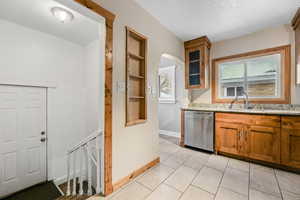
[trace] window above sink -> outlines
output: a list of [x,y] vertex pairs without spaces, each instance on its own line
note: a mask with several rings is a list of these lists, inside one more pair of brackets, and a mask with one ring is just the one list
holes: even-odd
[[249,97],[250,103],[290,103],[290,62],[291,58],[290,51],[290,45],[268,49],[237,55],[215,59],[213,61],[213,70],[212,97],[213,103],[226,103],[230,102],[237,97],[243,97],[245,92]]

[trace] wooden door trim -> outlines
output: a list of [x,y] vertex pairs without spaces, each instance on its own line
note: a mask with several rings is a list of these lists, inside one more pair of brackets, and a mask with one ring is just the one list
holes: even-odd
[[82,5],[87,8],[88,8],[94,12],[105,18],[106,22],[106,25],[112,28],[114,20],[115,20],[116,15],[106,9],[102,7],[97,3],[96,3],[91,0],[73,0],[76,2]]
[[106,22],[106,31],[105,54],[105,103],[104,101],[105,107],[105,114],[104,147],[104,195],[107,196],[113,192],[112,179],[112,91],[113,61],[113,23],[116,16],[112,13],[91,0],[73,0],[76,2],[105,18]]

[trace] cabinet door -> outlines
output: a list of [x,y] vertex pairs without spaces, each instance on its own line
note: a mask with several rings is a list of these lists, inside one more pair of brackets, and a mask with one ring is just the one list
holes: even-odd
[[248,140],[247,144],[249,145],[249,150],[248,157],[254,159],[275,163],[280,163],[280,128],[275,127],[261,126],[250,126],[247,131],[243,136],[246,140]]
[[295,55],[296,61],[296,74],[295,72],[296,76],[295,78],[296,80],[296,84],[300,84],[300,70],[299,72],[300,68],[299,66],[300,62],[300,26],[298,26],[298,27],[295,31],[295,49],[296,57]]
[[281,163],[284,165],[297,168],[300,168],[300,117],[283,117],[282,120],[281,144]]
[[216,125],[216,150],[220,152],[228,153],[230,154],[241,155],[240,151],[241,147],[241,143],[242,143],[240,135],[242,129],[242,125],[238,124],[228,123],[217,122]]
[[192,48],[186,49],[186,78],[185,76],[186,82],[186,88],[201,88],[202,86],[205,87],[204,84],[204,70],[202,66],[203,60],[203,52],[201,47],[196,47],[198,48]]

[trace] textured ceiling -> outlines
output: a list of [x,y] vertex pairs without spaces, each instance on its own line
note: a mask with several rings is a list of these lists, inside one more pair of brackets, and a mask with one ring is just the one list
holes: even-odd
[[135,0],[139,5],[145,9],[159,21],[163,25],[183,40],[189,40],[206,34],[213,42],[236,37],[250,33],[269,27],[290,23],[290,22],[298,7],[300,7],[300,0]]

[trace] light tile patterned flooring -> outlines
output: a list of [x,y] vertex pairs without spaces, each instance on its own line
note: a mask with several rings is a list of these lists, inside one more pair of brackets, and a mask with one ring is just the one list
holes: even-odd
[[161,163],[138,177],[130,183],[120,189],[110,196],[105,198],[93,198],[93,200],[107,199],[110,200],[300,200],[300,175],[270,168],[217,155],[209,154],[180,147],[170,140],[160,137],[160,153]]

